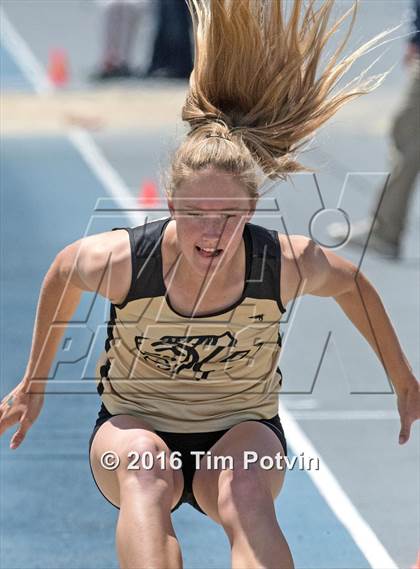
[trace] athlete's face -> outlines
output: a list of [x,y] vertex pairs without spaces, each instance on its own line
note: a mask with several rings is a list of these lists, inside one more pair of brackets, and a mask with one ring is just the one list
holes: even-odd
[[243,185],[231,175],[214,169],[210,168],[199,172],[179,186],[173,199],[169,199],[168,203],[172,216],[176,221],[177,247],[197,273],[204,274],[208,271],[217,271],[227,267],[236,254],[241,243],[244,225],[252,217],[255,206]]

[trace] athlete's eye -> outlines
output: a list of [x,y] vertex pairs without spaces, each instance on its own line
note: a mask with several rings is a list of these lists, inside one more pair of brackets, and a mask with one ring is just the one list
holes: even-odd
[[[206,213],[190,212],[186,212],[185,215],[189,217],[204,217],[202,216],[211,217],[216,217],[216,216]],[[234,218],[237,216],[234,214],[221,214],[221,218],[222,217],[226,219]]]

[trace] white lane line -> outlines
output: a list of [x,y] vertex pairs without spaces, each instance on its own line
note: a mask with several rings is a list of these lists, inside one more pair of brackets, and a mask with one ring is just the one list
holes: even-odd
[[124,181],[115,169],[111,165],[95,142],[91,135],[82,129],[72,129],[68,134],[68,138],[94,173],[117,204],[121,213],[125,213],[132,225],[140,225],[144,223],[146,219],[145,213],[134,211],[127,211],[127,204],[133,204],[133,197]]
[[[326,465],[322,460],[323,468],[317,471],[308,471],[309,475],[331,509],[353,538],[355,542],[373,569],[398,569],[395,563],[389,555],[373,531],[356,509]],[[127,187],[120,177],[105,158],[90,135],[82,129],[76,129],[69,133],[69,138],[98,177],[112,197],[121,203],[132,197]],[[306,456],[321,457],[315,448],[281,402],[279,400],[279,414],[287,428],[288,442],[297,456],[303,451]],[[125,212],[132,223],[137,223],[138,213]],[[15,57],[15,53],[11,52],[11,56]]]
[[399,414],[393,410],[329,410],[331,411],[311,410],[293,410],[293,418],[300,420],[338,421],[345,421],[352,420],[356,421],[363,420],[399,420]]
[[318,401],[314,398],[289,399],[283,394],[284,401],[286,406],[289,410],[310,410],[318,408],[320,406]]
[[279,400],[279,415],[282,421],[288,441],[296,456],[304,452],[305,456],[314,457],[319,457],[322,467],[318,470],[307,470],[308,474],[324,499],[339,520],[347,530],[373,569],[398,569],[396,564],[374,532],[355,507],[318,452],[306,436],[284,405]]
[[42,66],[38,61],[27,44],[18,33],[8,18],[4,10],[0,5],[0,21],[1,39],[2,43],[21,70],[24,75],[32,85],[38,95],[48,95],[56,90],[50,81]]

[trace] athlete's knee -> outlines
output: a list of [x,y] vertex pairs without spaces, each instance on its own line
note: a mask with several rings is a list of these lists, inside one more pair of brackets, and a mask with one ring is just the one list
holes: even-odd
[[116,471],[118,480],[120,485],[134,484],[143,487],[154,487],[157,493],[161,493],[172,492],[174,487],[174,472],[169,465],[169,450],[166,445],[159,441],[158,437],[152,433],[145,433],[140,437],[125,441],[120,447],[118,454],[120,463]]
[[235,535],[243,533],[245,527],[259,527],[265,520],[269,511],[273,508],[273,500],[270,491],[255,469],[246,470],[242,469],[235,471],[231,471],[228,476],[224,477],[219,486],[218,502],[217,503],[218,515],[222,525],[231,543],[234,541]]
[[222,519],[243,511],[246,511],[249,515],[264,507],[265,501],[272,501],[272,497],[270,489],[260,470],[254,466],[249,466],[246,468],[242,463],[232,469],[224,471],[220,476],[218,498],[218,507],[219,513]]

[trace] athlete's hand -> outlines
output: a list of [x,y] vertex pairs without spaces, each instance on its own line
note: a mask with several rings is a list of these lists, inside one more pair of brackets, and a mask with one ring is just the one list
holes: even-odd
[[412,423],[420,418],[420,384],[414,377],[407,385],[397,390],[397,405],[401,423],[401,428],[399,436],[399,443],[404,444],[409,440],[411,427]]
[[30,387],[22,380],[12,391],[1,400],[0,407],[0,437],[4,432],[15,424],[19,422],[19,427],[11,439],[10,448],[15,449],[20,446],[30,428],[37,418],[41,411],[44,400],[44,393],[28,393]]

